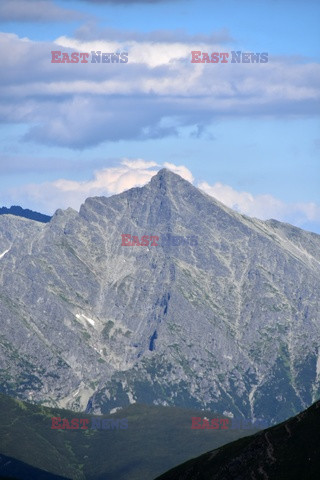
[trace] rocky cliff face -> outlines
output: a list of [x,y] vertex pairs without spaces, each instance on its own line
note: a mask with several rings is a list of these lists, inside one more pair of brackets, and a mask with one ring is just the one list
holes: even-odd
[[[0,341],[1,391],[48,404],[78,409],[89,408],[96,413],[135,401],[150,403],[211,408],[215,411],[228,411],[236,415],[263,417],[279,421],[311,404],[319,396],[320,364],[320,236],[273,220],[265,222],[241,215],[229,209],[168,170],[161,170],[146,186],[129,190],[119,195],[87,199],[78,213],[72,209],[58,210],[48,225],[4,215],[0,217],[0,254],[8,250],[0,259],[0,302],[1,326]],[[122,234],[158,236],[173,235],[196,238],[198,242],[185,242],[181,245],[158,241],[159,246],[122,246]]]

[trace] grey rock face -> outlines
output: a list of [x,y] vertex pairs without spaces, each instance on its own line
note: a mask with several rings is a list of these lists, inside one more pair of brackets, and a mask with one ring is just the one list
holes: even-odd
[[[1,282],[1,306],[0,362],[2,391],[48,404],[84,410],[91,396],[90,408],[97,413],[136,401],[149,403],[211,408],[215,411],[281,420],[306,407],[319,397],[320,365],[320,236],[273,220],[265,222],[238,214],[210,197],[168,170],[161,170],[145,187],[132,189],[116,196],[88,198],[78,213],[71,209],[56,212],[49,224],[42,224],[4,216],[0,218],[0,253],[8,249],[0,260]],[[158,236],[173,235],[198,238],[196,244],[122,247],[121,234]]]

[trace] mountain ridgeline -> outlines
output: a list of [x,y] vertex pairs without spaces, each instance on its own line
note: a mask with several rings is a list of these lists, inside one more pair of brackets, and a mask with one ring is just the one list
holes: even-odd
[[5,207],[1,207],[0,210],[0,215],[6,215],[8,214],[30,219],[40,222],[44,223],[48,223],[51,219],[51,217],[47,215],[27,209],[23,209],[22,207],[18,206],[12,206],[9,208]]
[[320,402],[316,402],[311,407],[292,418],[282,423],[264,431],[241,439],[192,459],[160,476],[155,480],[240,480],[257,479],[280,480],[317,480],[320,475],[320,448],[319,439],[320,417],[319,413]]
[[[319,397],[320,377],[320,236],[274,220],[266,221],[250,218],[233,211],[165,168],[157,173],[145,187],[132,189],[111,197],[88,198],[77,213],[74,209],[58,210],[47,224],[8,215],[0,216],[0,303],[1,321],[0,346],[1,392],[48,405],[106,414],[112,408],[137,403],[211,409],[216,412],[229,412],[238,417],[263,417],[269,422],[281,421],[311,405]],[[122,246],[122,234],[158,236],[196,237],[197,241],[175,245],[167,243],[156,246]]]

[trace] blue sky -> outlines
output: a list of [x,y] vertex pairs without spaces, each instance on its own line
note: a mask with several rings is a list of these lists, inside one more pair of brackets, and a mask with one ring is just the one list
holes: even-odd
[[[320,233],[320,124],[319,120],[320,74],[319,58],[320,42],[320,4],[316,1],[304,2],[299,0],[237,1],[136,1],[72,0],[3,0],[0,5],[0,48],[2,71],[0,82],[0,205],[16,204],[51,214],[58,208],[78,208],[87,196],[118,193],[124,189],[143,184],[161,167],[167,166],[231,207],[258,218],[275,218]],[[104,52],[127,51],[129,60],[127,64],[51,64],[51,50],[87,52],[100,50]],[[191,64],[191,49],[206,52],[268,52],[269,60],[267,64]]]

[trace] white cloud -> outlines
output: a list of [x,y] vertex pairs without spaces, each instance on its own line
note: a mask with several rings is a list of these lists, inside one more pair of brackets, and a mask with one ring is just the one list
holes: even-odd
[[282,221],[284,221],[298,225],[303,225],[306,221],[315,222],[320,221],[320,207],[313,202],[305,203],[286,203],[269,194],[262,194],[254,195],[248,192],[238,191],[228,185],[217,183],[210,185],[206,182],[199,182],[198,187],[211,196],[222,202],[227,206],[239,212],[250,216],[259,218],[263,220],[273,218]]
[[95,171],[92,179],[84,181],[76,181],[64,179],[38,184],[30,184],[10,192],[11,198],[14,203],[20,203],[28,205],[37,210],[47,212],[51,214],[58,208],[66,208],[70,207],[78,209],[86,198],[94,196],[108,196],[120,193],[131,188],[145,185],[157,173],[160,168],[166,167],[177,173],[188,181],[192,181],[193,177],[190,171],[184,166],[179,166],[169,163],[162,165],[141,159],[133,159],[123,158],[119,166],[107,168]]
[[190,50],[190,45],[185,43],[171,41],[166,43],[162,42],[128,40],[124,42],[123,41],[97,40],[85,41],[64,36],[61,36],[54,41],[58,46],[71,49],[74,51],[85,52],[97,51],[106,52],[125,51],[130,52],[129,62],[136,64],[146,64],[148,67],[153,68],[163,65],[168,65],[176,60],[191,57]]
[[156,163],[154,162],[149,162],[142,159],[130,160],[132,159],[124,159],[120,162],[124,165],[130,168],[131,169],[138,169],[138,170],[146,168],[144,169],[147,169],[152,167],[156,167],[160,166]]
[[[0,120],[4,123],[23,123],[30,126],[25,139],[49,145],[56,145],[82,149],[107,141],[130,140],[140,140],[178,135],[181,127],[198,125],[201,131],[214,120],[223,116],[303,115],[316,113],[317,101],[320,97],[320,88],[317,79],[320,73],[320,68],[318,64],[273,57],[265,64],[191,64],[191,50],[196,49],[204,51],[226,51],[226,45],[202,41],[190,43],[187,37],[182,41],[177,32],[177,40],[159,41],[155,31],[154,38],[128,40],[82,40],[66,37],[59,37],[55,43],[30,41],[12,34],[0,33],[0,61],[3,73],[0,79]],[[51,64],[51,50],[92,52],[90,50],[106,52],[128,51],[129,62],[125,64]],[[164,127],[165,119],[169,121],[170,127]]]
[[171,163],[167,162],[165,162],[163,166],[168,169],[179,175],[183,178],[193,184],[194,178],[192,174],[188,168],[184,166],[177,166]]
[[94,172],[94,178],[91,180],[80,182],[61,179],[51,183],[59,192],[71,195],[75,194],[78,198],[74,200],[79,204],[79,199],[85,200],[88,196],[107,195],[118,194],[130,188],[143,185],[149,181],[152,176],[156,174],[158,170],[149,170],[158,165],[153,162],[148,162],[141,160],[132,160],[124,159],[121,166],[102,169]]

